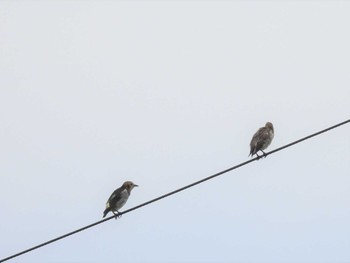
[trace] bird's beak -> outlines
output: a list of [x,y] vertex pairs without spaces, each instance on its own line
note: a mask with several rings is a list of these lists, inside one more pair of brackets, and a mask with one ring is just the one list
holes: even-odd
[[139,185],[134,184],[134,187],[139,187]]

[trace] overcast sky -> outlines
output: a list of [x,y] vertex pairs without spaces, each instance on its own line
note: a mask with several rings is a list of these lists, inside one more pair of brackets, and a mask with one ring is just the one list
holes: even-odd
[[[269,120],[275,125],[275,135],[270,150],[350,118],[350,3],[346,1],[11,1],[0,1],[0,191],[1,212],[0,231],[0,258],[6,257],[101,219],[109,195],[127,179],[141,186],[134,189],[124,210],[249,159],[249,143],[253,134]],[[16,258],[13,262],[38,263],[56,262],[226,262],[350,262],[350,124],[341,127],[168,198],[125,215],[119,220],[110,220],[100,225]]]

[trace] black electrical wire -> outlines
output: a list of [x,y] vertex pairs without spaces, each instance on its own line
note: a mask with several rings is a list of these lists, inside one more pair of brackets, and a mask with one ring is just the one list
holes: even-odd
[[[118,214],[121,215],[128,213],[145,206],[177,193],[209,180],[221,175],[257,160],[258,160],[262,157],[256,157],[254,158],[222,171],[185,186],[163,195],[146,202],[124,211]],[[19,256],[59,240],[87,229],[107,221],[115,217],[114,215],[91,224],[71,232],[35,246],[5,258],[1,259],[0,262],[3,262]],[[350,119],[327,128],[295,141],[290,143],[271,151],[266,153],[265,157],[269,155],[277,152],[299,143],[341,126],[346,124],[350,122]]]

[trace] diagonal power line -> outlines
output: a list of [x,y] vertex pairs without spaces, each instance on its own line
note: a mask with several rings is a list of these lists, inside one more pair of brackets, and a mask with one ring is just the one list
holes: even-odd
[[[219,176],[233,170],[246,165],[261,158],[256,157],[227,169],[185,186],[163,195],[146,202],[124,211],[119,213],[121,215],[128,213],[145,206],[160,200],[192,187]],[[116,217],[111,216],[107,218],[96,222],[86,226],[63,235],[22,251],[13,255],[7,257],[0,260],[0,263],[14,258],[52,243],[82,231],[100,224],[105,222]],[[271,151],[266,153],[266,156],[272,154],[309,139],[331,130],[337,128],[350,122],[350,119],[347,120],[312,134],[290,143]]]

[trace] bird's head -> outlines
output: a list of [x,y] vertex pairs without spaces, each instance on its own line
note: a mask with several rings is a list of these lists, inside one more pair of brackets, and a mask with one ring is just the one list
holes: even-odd
[[138,187],[139,186],[130,181],[125,181],[127,182],[124,182],[122,186],[123,188],[128,190],[130,192],[134,187]]
[[273,125],[271,122],[267,122],[265,125],[265,127],[272,130],[273,131],[274,130]]

